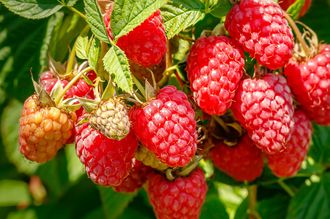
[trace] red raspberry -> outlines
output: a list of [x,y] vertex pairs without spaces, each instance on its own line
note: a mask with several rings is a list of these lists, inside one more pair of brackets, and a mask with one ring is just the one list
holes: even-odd
[[256,145],[258,147],[264,152],[268,154],[272,154],[283,151],[292,131],[293,125],[293,118],[294,110],[292,96],[286,80],[283,76],[271,74],[267,74],[259,79],[246,79],[241,82],[237,91],[232,107],[232,111],[235,117],[248,132],[249,135]]
[[[299,18],[300,17],[304,16],[309,9],[311,5],[312,1],[313,0],[305,0],[304,5],[301,9],[299,14]],[[287,10],[290,6],[296,2],[296,0],[279,0],[279,4],[283,10]]]
[[47,106],[42,105],[37,95],[32,95],[25,101],[20,120],[19,136],[20,152],[28,159],[40,163],[48,161],[54,157],[59,149],[66,143],[73,133],[74,123],[76,120],[76,116],[74,113],[70,113],[61,110],[55,107]]
[[120,185],[113,187],[116,192],[124,192],[129,193],[134,192],[143,186],[152,170],[151,168],[144,165],[139,161],[135,159],[133,159],[132,164],[132,168],[128,176]]
[[305,61],[300,61],[292,59],[285,68],[284,72],[287,77],[288,83],[298,101],[299,101],[309,117],[316,122],[322,125],[330,125],[330,45],[323,45],[321,49],[317,55],[312,58]]
[[[166,52],[166,39],[165,28],[163,24],[161,15],[159,10],[158,10],[148,18],[141,24],[126,35],[119,38],[117,44],[125,53],[129,59],[138,64],[145,67],[150,67],[160,63],[162,59]],[[109,37],[113,38],[111,31],[110,23],[110,19],[112,8],[110,8],[107,12],[104,19],[105,24],[107,28]]]
[[85,165],[86,171],[89,177],[96,184],[104,186],[119,186],[128,175],[131,168],[134,153],[138,145],[136,138],[132,132],[131,132],[123,139],[119,141],[113,140],[106,137],[96,130],[90,127],[88,123],[85,123],[79,126],[76,126],[76,152],[81,162]]
[[254,144],[247,134],[240,140],[240,142],[236,145],[231,147],[221,143],[215,146],[216,147],[210,151],[210,156],[213,161],[215,166],[233,178],[238,181],[253,181],[262,174],[263,168],[263,163],[262,152]]
[[230,35],[242,45],[243,49],[247,52],[261,64],[272,70],[280,68],[284,66],[292,56],[294,41],[292,32],[285,18],[282,10],[279,5],[272,0],[241,0],[240,3],[234,6],[227,15],[225,25]]
[[142,144],[152,152],[164,163],[172,167],[184,166],[188,164],[196,152],[197,144],[196,122],[194,119],[195,113],[188,101],[187,96],[182,91],[178,91],[174,86],[166,86],[160,90],[156,97],[142,107],[134,107],[130,112],[130,116],[132,123],[133,130]]
[[193,91],[194,98],[202,110],[209,114],[214,115],[212,114],[220,115],[224,114],[229,107],[230,107],[235,94],[236,89],[243,74],[244,64],[244,56],[243,52],[237,44],[229,38],[224,36],[212,36],[210,37],[204,37],[197,40],[191,49],[187,61],[187,71],[190,83],[191,90]]
[[147,183],[147,191],[151,205],[152,205],[157,218],[160,219],[198,219],[200,214],[201,208],[205,199],[206,194],[207,190],[207,184],[204,175],[203,171],[200,169],[198,169],[193,172],[187,177],[182,177],[178,178],[173,181],[169,181],[162,175],[154,173],[150,177]]
[[[94,98],[94,94],[92,88],[92,86],[88,85],[85,80],[81,78],[69,89],[65,95],[64,99],[75,97],[85,97],[92,99]],[[65,87],[69,82],[68,80],[64,79],[60,79],[55,76],[52,72],[48,71],[47,71],[43,73],[42,73],[39,80],[41,85],[46,91],[48,93],[50,93],[54,87],[56,83],[60,80],[63,87]],[[91,81],[95,80],[96,76],[95,72],[91,71],[86,75]]]
[[288,177],[292,176],[296,174],[300,168],[302,163],[306,157],[310,142],[311,142],[312,131],[312,127],[311,123],[303,111],[300,110],[295,112],[294,117],[294,121],[295,123],[292,135],[286,146],[287,148],[286,150],[280,153],[273,155],[267,155],[268,160],[268,164],[271,170],[276,176],[281,177]]

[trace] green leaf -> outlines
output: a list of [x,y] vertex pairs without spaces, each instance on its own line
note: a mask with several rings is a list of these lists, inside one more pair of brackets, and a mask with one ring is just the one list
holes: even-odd
[[227,213],[224,205],[220,200],[218,192],[213,183],[210,183],[209,186],[207,195],[201,211],[201,215],[200,218],[203,219],[220,219],[218,218],[225,219],[229,219],[228,213]]
[[46,32],[45,36],[43,39],[42,48],[41,46],[40,56],[39,61],[40,59],[40,64],[42,67],[42,69],[45,69],[48,65],[48,58],[49,52],[51,45],[50,45],[53,35],[55,28],[58,24],[62,21],[64,14],[60,12],[56,13],[48,20]]
[[80,15],[69,13],[71,14],[65,15],[61,13],[62,14],[58,15],[60,17],[58,22],[55,27],[52,38],[50,44],[50,52],[52,57],[57,61],[61,62],[65,62],[67,59],[68,54],[69,50],[68,48],[74,43],[77,37],[83,30],[83,29],[86,25],[85,21],[79,16]]
[[1,180],[0,183],[0,205],[1,207],[6,206],[15,206],[21,204],[29,204],[30,202],[30,198],[29,193],[28,186],[25,182],[13,180]]
[[298,19],[300,12],[303,6],[304,6],[305,0],[295,0],[295,2],[287,9],[287,13],[294,19]]
[[88,62],[91,68],[92,66],[93,70],[97,71],[98,62],[100,58],[101,52],[101,44],[99,40],[95,38],[93,38],[90,43],[90,46],[88,52]]
[[11,212],[8,216],[7,219],[38,219],[37,212],[33,209],[23,209],[25,210],[15,211]]
[[128,193],[130,194],[119,193],[115,192],[112,188],[109,188],[99,187],[100,195],[101,195],[102,205],[107,219],[114,219],[121,215],[130,202],[131,202],[136,195],[138,193]]
[[229,1],[231,0],[220,0],[216,6],[214,6],[213,10],[212,8],[211,14],[216,17],[221,18],[227,14],[232,7],[234,5]]
[[48,17],[52,15],[58,11],[63,7],[58,1],[40,0],[0,0],[0,2],[4,4],[8,9],[14,13],[26,18],[31,19],[40,19]]
[[311,146],[309,154],[314,158],[314,160],[320,163],[329,164],[330,162],[330,127],[326,127],[317,125],[314,125],[313,130],[314,130],[312,138],[313,142],[312,146]]
[[237,209],[235,215],[234,219],[248,219],[249,217],[248,213],[247,215],[248,205],[248,198],[245,198],[241,203]]
[[313,218],[322,219],[326,219],[330,218],[330,174],[328,173],[323,175],[320,181],[315,183],[309,184],[304,185],[292,199],[290,203],[287,218],[289,219],[293,218],[298,219],[308,219]]
[[111,15],[111,29],[116,39],[128,33],[140,24],[150,16],[158,9],[168,1],[166,0],[138,0],[140,1],[132,0],[116,0],[113,11]]
[[81,59],[86,60],[88,59],[89,41],[88,35],[86,34],[82,34],[84,35],[79,35],[77,39],[75,44],[76,48],[76,53],[77,57]]
[[169,39],[173,37],[182,31],[195,24],[205,16],[203,12],[204,6],[201,2],[197,1],[183,0],[172,0],[161,8],[163,18],[167,36]]
[[84,174],[84,167],[82,163],[80,161],[76,154],[75,147],[74,145],[66,145],[65,148],[65,152],[67,163],[67,169],[69,180],[72,184],[73,183],[77,182],[80,177]]
[[30,71],[35,72],[34,76],[38,75],[40,68],[40,64],[39,60],[41,47],[41,43],[43,40],[47,26],[47,20],[27,20],[12,13],[4,7],[0,6],[0,34],[1,38],[0,43],[0,95],[0,103],[5,92],[6,97],[18,99],[22,101],[26,99],[27,96],[33,92],[33,88],[32,83],[26,83],[30,81]]
[[32,162],[25,159],[23,155],[19,151],[18,137],[19,123],[20,114],[21,114],[22,105],[19,101],[15,100],[11,100],[8,105],[4,109],[1,118],[1,136],[3,143],[5,147],[5,151],[8,158],[16,167],[18,171],[28,174],[34,173],[38,166],[38,164]]
[[133,81],[132,79],[128,61],[125,54],[124,53],[120,48],[115,45],[113,45],[106,54],[103,59],[103,62],[105,70],[109,73],[111,77],[113,77],[114,81],[117,85],[119,88],[128,93],[131,93],[133,89]]
[[287,214],[287,210],[289,203],[290,200],[288,196],[282,195],[274,195],[273,197],[265,199],[262,200],[257,203],[257,210],[261,217],[262,218],[272,219],[285,218],[286,214]]
[[98,5],[97,0],[84,0],[85,10],[88,24],[90,25],[92,31],[96,37],[103,41],[107,43],[110,43],[110,41],[108,37],[107,32],[100,9]]

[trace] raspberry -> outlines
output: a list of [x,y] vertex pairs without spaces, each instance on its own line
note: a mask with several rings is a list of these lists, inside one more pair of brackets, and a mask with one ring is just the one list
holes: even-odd
[[99,131],[104,135],[109,138],[119,140],[123,139],[130,131],[130,123],[127,110],[125,105],[118,99],[111,99],[107,101],[102,103],[101,103],[97,110],[94,112],[90,118],[90,123],[92,127]]
[[178,91],[174,86],[166,86],[160,90],[155,98],[147,103],[142,107],[134,107],[130,112],[130,116],[132,124],[133,130],[138,138],[145,147],[155,154],[160,161],[172,167],[184,166],[190,162],[196,151],[197,147],[196,121],[194,119],[195,113],[188,101],[187,96],[182,91]]
[[151,167],[154,169],[156,169],[162,171],[166,170],[168,167],[168,166],[157,159],[156,155],[144,147],[140,146],[136,152],[135,156],[137,160],[141,161],[144,165]]
[[294,122],[295,122],[293,131],[291,137],[286,146],[287,148],[286,150],[280,153],[273,155],[267,155],[268,160],[268,164],[271,170],[276,176],[281,177],[288,177],[292,176],[296,174],[300,168],[302,163],[306,157],[310,142],[311,142],[312,131],[312,127],[311,123],[303,111],[299,110],[294,113]]
[[255,144],[264,152],[268,154],[272,154],[284,151],[286,143],[290,137],[293,126],[293,118],[294,110],[292,96],[286,80],[283,76],[271,74],[267,73],[261,79],[246,79],[241,82],[238,89],[231,109],[235,117],[248,132],[249,135]]
[[[300,17],[304,16],[309,9],[311,5],[312,1],[313,0],[305,0],[304,4],[300,11],[299,16]],[[279,3],[279,4],[283,10],[287,10],[290,6],[296,2],[296,0],[280,0]]]
[[197,40],[191,49],[187,61],[187,71],[190,83],[191,90],[193,91],[194,98],[196,102],[202,110],[209,114],[223,115],[229,107],[230,107],[235,94],[236,89],[243,74],[244,62],[244,56],[243,52],[236,43],[229,38],[224,36],[212,36],[210,37],[204,37]]
[[198,219],[200,214],[201,208],[205,199],[206,194],[207,190],[207,184],[204,175],[203,171],[200,169],[198,169],[193,171],[190,175],[186,177],[182,177],[178,178],[173,181],[168,181],[164,176],[155,173],[150,176],[147,183],[147,191],[149,198],[151,204],[158,219]]
[[130,171],[129,175],[125,179],[119,186],[113,187],[116,192],[132,193],[141,188],[146,181],[148,177],[148,176],[152,170],[151,168],[144,165],[139,161],[134,159],[133,158],[132,164],[132,168]]
[[[65,95],[64,99],[75,97],[85,97],[92,99],[94,98],[94,94],[92,88],[92,86],[88,85],[85,80],[81,78],[69,89]],[[48,71],[42,73],[39,80],[41,85],[46,91],[46,92],[50,94],[56,83],[60,80],[63,87],[65,87],[69,82],[68,80],[64,79],[60,79],[55,76],[52,72]],[[91,81],[95,80],[96,76],[95,72],[91,71],[86,75]]]
[[[159,10],[158,10],[148,18],[141,24],[134,29],[126,35],[119,38],[117,44],[125,53],[129,59],[138,64],[145,67],[150,67],[160,63],[166,52],[166,39],[165,28],[163,24],[161,15]],[[104,19],[105,24],[107,28],[109,37],[113,38],[111,31],[110,22],[110,18],[112,10],[112,6],[107,12]]]
[[272,0],[241,0],[240,3],[234,6],[227,15],[225,25],[231,37],[238,41],[245,51],[247,52],[261,64],[272,70],[283,67],[289,60],[292,56],[294,41],[292,32],[285,18],[282,10],[279,5]]
[[106,137],[96,130],[90,127],[88,123],[85,123],[79,126],[76,126],[76,152],[80,160],[84,165],[89,178],[96,184],[104,186],[119,186],[128,175],[131,168],[132,162],[137,145],[137,140],[133,133],[131,132],[123,139],[119,141],[110,139]]
[[287,66],[285,67],[284,72],[287,77],[288,83],[294,94],[296,98],[302,106],[307,113],[309,118],[322,125],[330,125],[330,70],[329,66],[330,60],[330,45],[322,45],[321,49],[317,55],[312,58],[305,61],[300,61],[295,59],[291,59]]
[[76,117],[74,113],[67,113],[55,107],[41,105],[38,95],[32,95],[24,103],[20,120],[19,137],[20,151],[27,159],[41,163],[48,161],[54,157],[59,149],[63,147],[63,146],[71,136],[73,132],[74,124]]
[[248,135],[244,135],[238,144],[234,146],[228,146],[222,143],[216,145],[214,149],[211,149],[210,156],[213,161],[215,166],[233,178],[238,181],[253,181],[262,174],[263,168],[263,163],[262,152],[254,144]]

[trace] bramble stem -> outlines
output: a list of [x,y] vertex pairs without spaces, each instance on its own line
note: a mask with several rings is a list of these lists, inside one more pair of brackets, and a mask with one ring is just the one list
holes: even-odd
[[257,186],[255,185],[250,185],[252,186],[248,186],[248,209],[249,219],[261,219],[260,215],[259,214],[256,210],[257,194]]
[[131,74],[134,84],[136,85],[138,89],[142,94],[142,95],[146,100],[146,92],[144,88],[138,79],[132,74]]
[[291,197],[295,196],[295,194],[289,186],[285,183],[284,183],[282,179],[281,178],[278,182],[278,183],[290,196]]
[[76,75],[75,76],[65,87],[62,92],[62,93],[59,94],[54,101],[57,106],[65,95],[68,90],[81,78],[81,76],[88,72],[92,70],[92,68],[91,67],[87,67]]
[[286,19],[290,25],[296,35],[297,38],[302,47],[302,48],[305,53],[305,54],[307,57],[311,57],[312,54],[309,48],[309,47],[303,37],[301,33],[294,20],[285,12],[283,12]]
[[75,8],[71,6],[66,6],[67,8],[78,15],[86,21],[86,16],[78,10]]
[[170,75],[172,74],[174,70],[177,70],[178,66],[179,65],[174,65],[170,67],[169,67],[163,72],[163,76],[159,82],[157,83],[158,87],[161,87],[166,84],[168,80]]

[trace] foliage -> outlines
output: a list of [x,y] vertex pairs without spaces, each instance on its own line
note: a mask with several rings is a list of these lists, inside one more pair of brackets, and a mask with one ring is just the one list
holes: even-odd
[[[114,192],[111,188],[100,188],[90,182],[87,178],[80,163],[74,154],[74,145],[67,145],[53,161],[39,166],[26,160],[18,153],[18,121],[23,101],[34,91],[30,80],[30,71],[35,77],[48,66],[47,60],[49,55],[57,61],[64,61],[68,55],[69,48],[76,46],[78,57],[91,63],[91,68],[101,70],[104,78],[111,78],[122,91],[133,93],[134,83],[130,73],[129,63],[124,52],[115,45],[115,40],[129,32],[159,8],[164,20],[167,37],[178,43],[178,33],[183,39],[185,33],[191,31],[195,26],[195,36],[199,37],[204,29],[212,30],[223,18],[231,7],[230,1],[224,0],[203,1],[199,0],[150,0],[132,1],[116,0],[115,12],[111,18],[114,36],[114,42],[108,38],[100,10],[95,0],[66,0],[59,1],[37,0],[0,0],[0,118],[1,130],[0,153],[0,218],[86,218],[124,219],[129,218],[154,218],[146,193],[143,189],[136,193],[127,195]],[[313,143],[308,158],[305,162],[303,168],[294,178],[278,179],[271,175],[267,168],[264,173],[254,184],[258,186],[258,194],[256,208],[262,218],[293,218],[300,219],[307,218],[330,219],[330,128],[314,125]],[[246,184],[238,183],[218,170],[209,170],[215,173],[208,182],[209,190],[202,211],[201,218],[247,218],[248,198]],[[301,20],[315,30],[321,41],[330,43],[330,33],[328,21],[330,4],[322,0],[314,0],[310,11]],[[301,7],[301,1],[289,9],[294,18]],[[185,55],[186,47],[181,45],[175,56]],[[105,54],[102,48],[103,43],[108,43],[111,47]],[[86,35],[86,25],[88,25],[95,36]],[[40,184],[33,181],[35,175],[41,179]],[[178,84],[174,77],[174,84]]]

